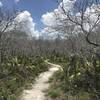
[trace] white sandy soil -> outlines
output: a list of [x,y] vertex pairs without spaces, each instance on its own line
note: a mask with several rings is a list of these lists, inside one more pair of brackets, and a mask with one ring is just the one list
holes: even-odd
[[51,84],[48,83],[49,79],[54,73],[55,71],[56,73],[57,69],[58,71],[60,66],[53,64],[49,63],[47,63],[51,65],[50,69],[47,71],[40,74],[40,75],[36,80],[35,84],[33,84],[32,89],[28,90],[24,90],[22,96],[21,95],[21,100],[46,100],[45,94],[46,93],[42,92],[49,88],[49,85]]

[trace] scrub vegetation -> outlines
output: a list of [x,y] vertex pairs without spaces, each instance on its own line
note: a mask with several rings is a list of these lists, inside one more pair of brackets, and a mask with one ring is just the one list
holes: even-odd
[[[76,4],[69,9],[66,7],[66,3],[70,3],[73,4],[74,0],[69,0],[71,1],[65,0],[57,0],[58,6],[58,8],[51,13],[51,19],[47,19],[50,21],[52,20],[55,22],[53,23],[45,26],[45,32],[46,32],[51,35],[51,33],[56,34],[55,38],[40,36],[38,38],[34,38],[29,32],[23,29],[18,25],[27,25],[27,20],[25,23],[25,21],[21,23],[16,22],[16,17],[17,17],[19,13],[15,10],[9,11],[5,9],[0,9],[0,100],[18,100],[18,96],[21,94],[24,89],[29,87],[40,74],[41,73],[47,71],[50,66],[48,65],[46,61],[56,64],[61,66],[57,72],[49,79],[50,87],[46,92],[47,100],[100,100],[100,4],[94,3],[96,4],[91,4],[90,2],[84,3],[78,3],[83,7],[81,7]],[[87,3],[88,7],[86,9],[86,5]]]

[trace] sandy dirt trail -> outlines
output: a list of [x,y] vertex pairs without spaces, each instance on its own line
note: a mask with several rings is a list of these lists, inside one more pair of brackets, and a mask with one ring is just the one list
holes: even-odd
[[45,92],[46,88],[47,90],[50,84],[48,83],[49,79],[54,73],[55,71],[56,73],[57,69],[58,71],[60,66],[54,64],[48,63],[51,67],[50,67],[48,71],[41,73],[40,75],[36,80],[35,84],[33,84],[32,89],[28,90],[24,90],[20,100],[47,100],[45,96],[45,93],[43,92],[44,90]]

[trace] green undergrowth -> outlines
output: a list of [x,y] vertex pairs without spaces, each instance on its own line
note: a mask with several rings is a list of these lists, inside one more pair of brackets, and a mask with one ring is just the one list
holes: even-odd
[[54,58],[52,57],[50,58],[53,58],[48,61],[55,63],[56,64],[62,65],[59,71],[55,73],[53,77],[51,79],[50,77],[49,83],[50,81],[51,85],[48,91],[47,95],[53,99],[51,100],[70,100],[70,97],[73,100],[99,100],[100,98],[100,58],[97,57],[99,56],[93,55],[87,58],[75,55],[67,58],[68,57],[60,56],[62,57],[58,56]]
[[51,84],[48,90],[47,91],[46,97],[47,96],[49,98],[51,98],[51,100],[91,100],[90,97],[89,93],[82,90],[80,90],[80,92],[75,95],[71,95],[68,91],[67,93],[66,90],[68,88],[65,88],[69,86],[65,86],[64,77],[61,71],[58,71],[53,75],[54,76],[49,79],[49,83]]
[[24,57],[20,57],[17,56],[13,57],[7,58],[7,60],[3,63],[2,64],[0,67],[1,67],[0,70],[0,100],[17,100],[18,98],[18,97],[24,88],[30,87],[29,86],[31,82],[32,84],[34,80],[40,73],[45,71],[48,70],[47,64],[45,63],[43,58],[39,57],[32,58]]

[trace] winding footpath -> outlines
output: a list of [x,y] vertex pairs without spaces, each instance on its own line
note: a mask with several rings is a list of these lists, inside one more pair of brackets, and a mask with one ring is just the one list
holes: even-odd
[[47,62],[51,67],[50,67],[48,71],[41,73],[39,77],[37,78],[35,84],[33,84],[32,89],[28,90],[24,90],[20,100],[47,100],[44,92],[47,88],[48,89],[50,84],[48,82],[50,77],[58,70],[59,70],[59,67],[61,66],[57,65]]

